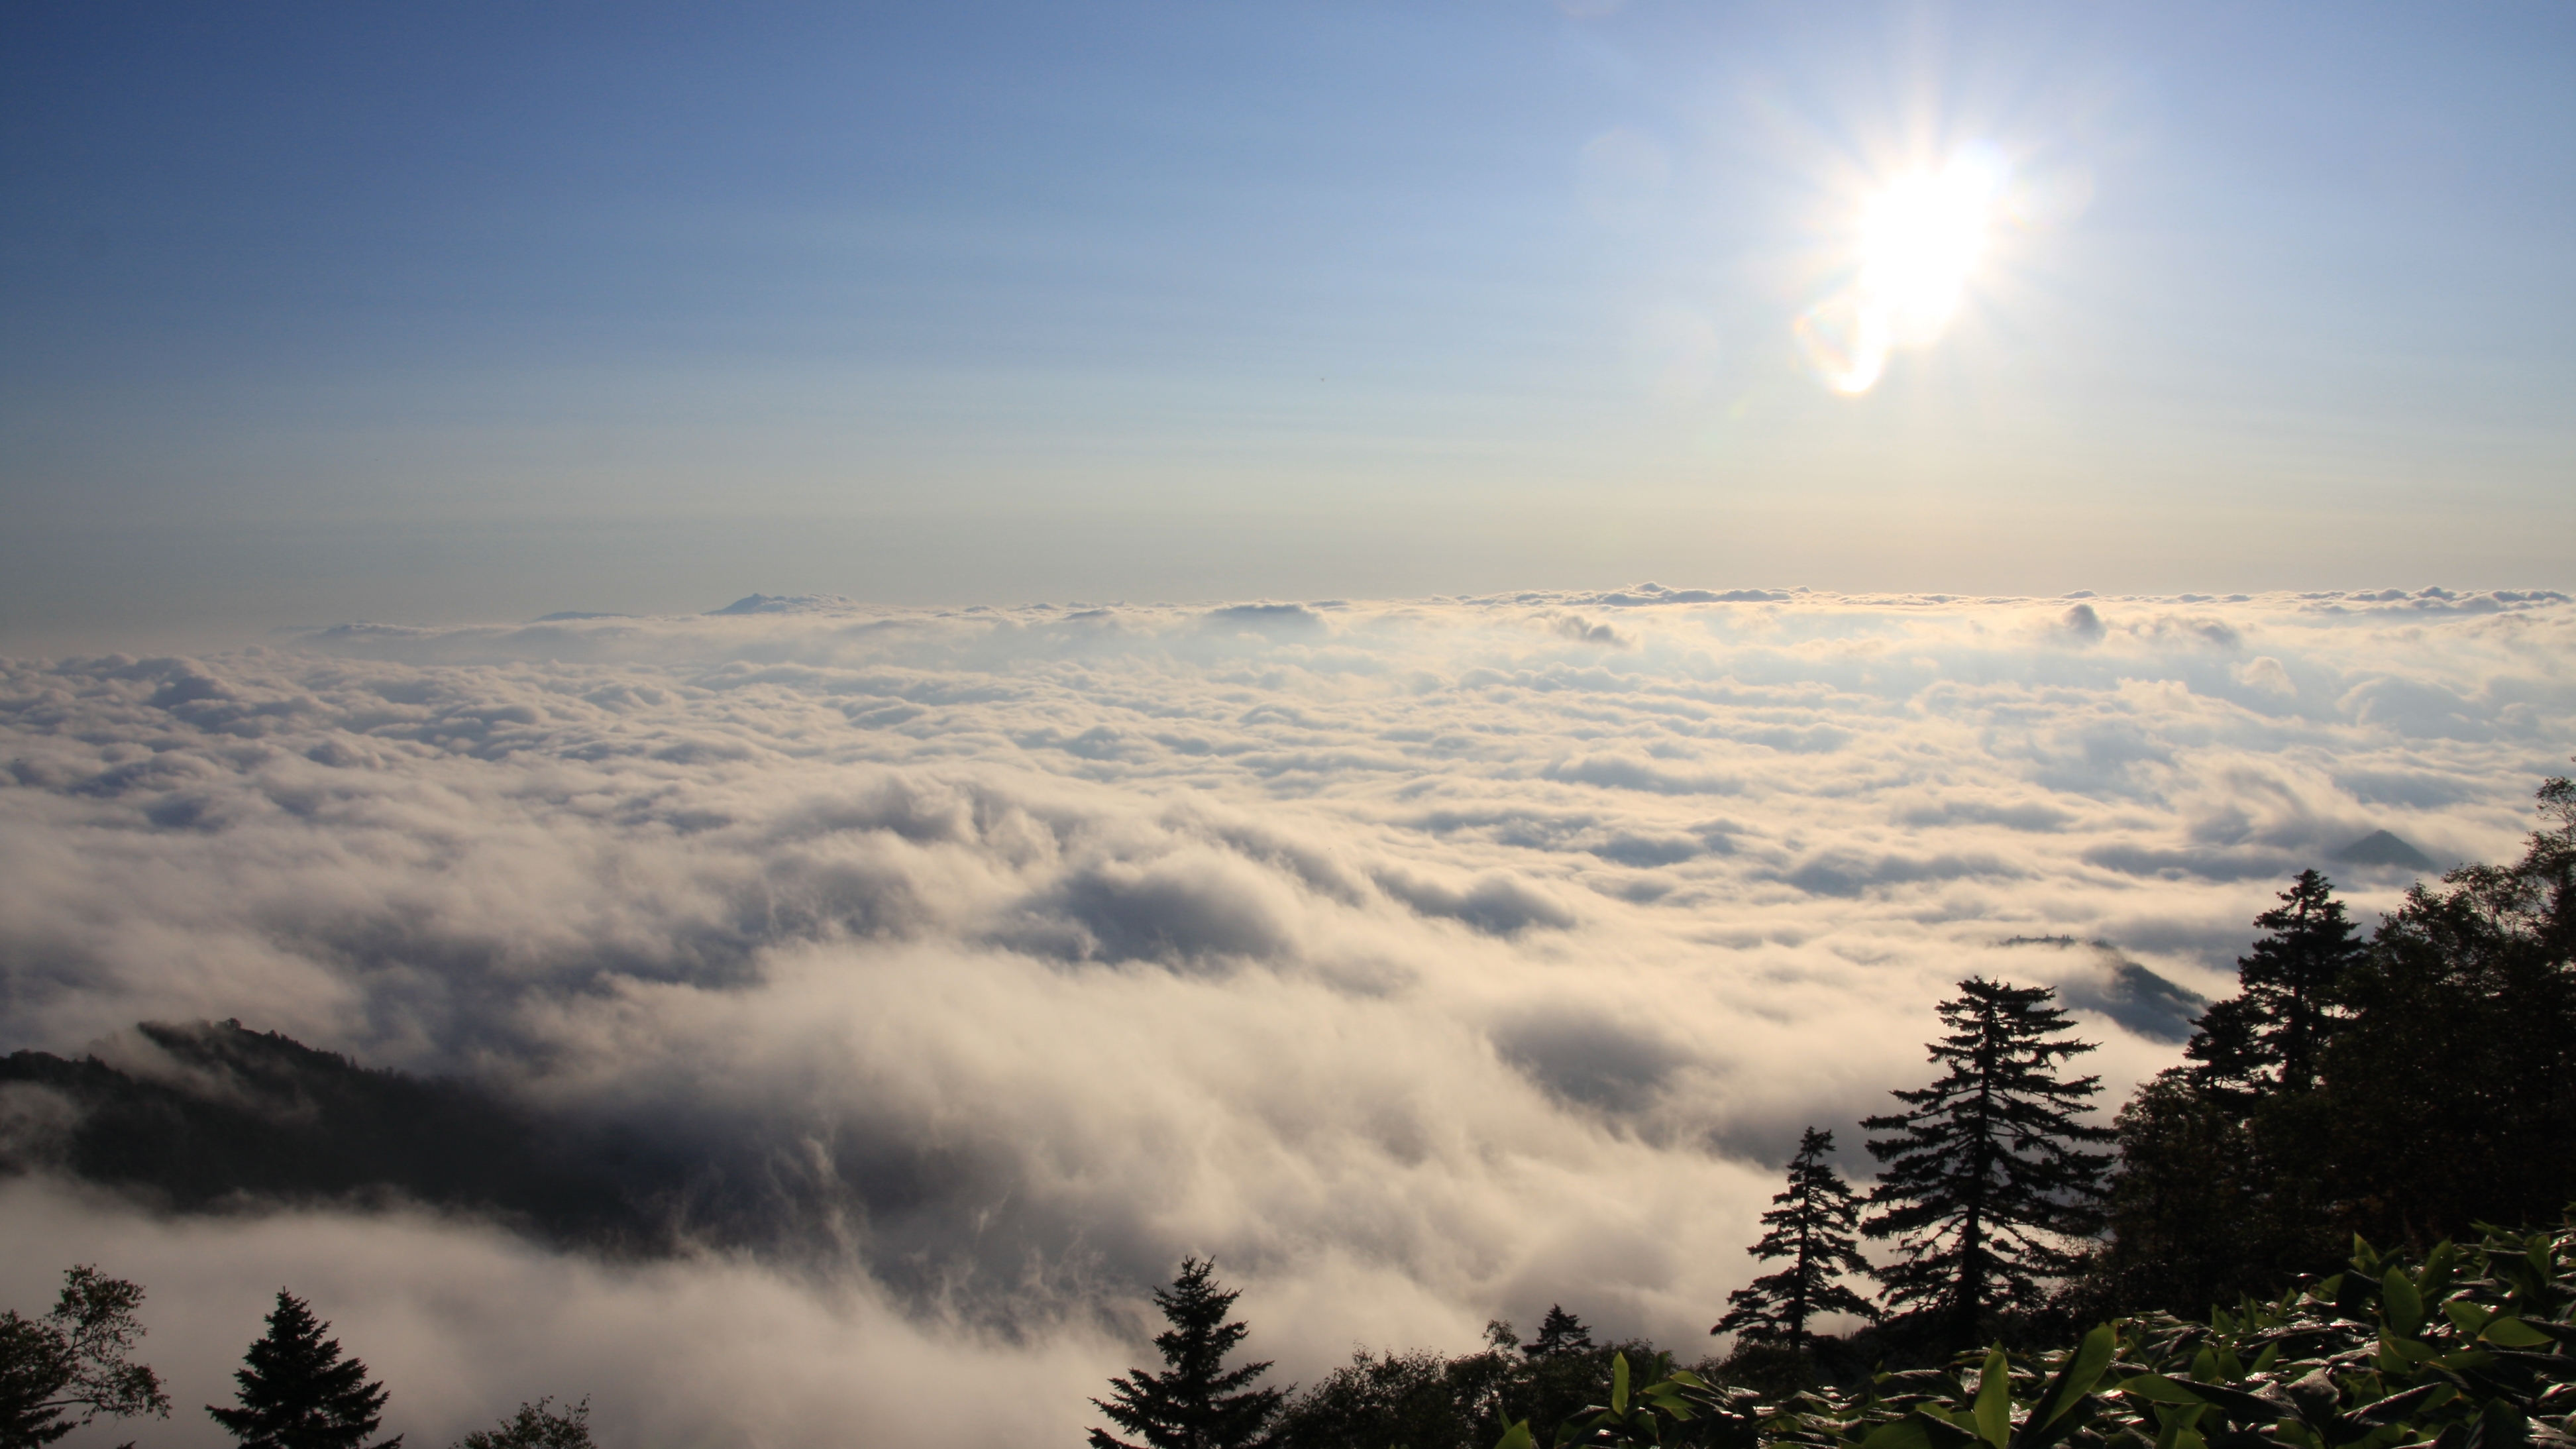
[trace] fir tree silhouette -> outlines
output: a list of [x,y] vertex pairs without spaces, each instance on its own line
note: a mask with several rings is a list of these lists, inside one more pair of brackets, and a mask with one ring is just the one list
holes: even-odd
[[[206,1407],[210,1415],[246,1449],[359,1449],[378,1428],[388,1393],[380,1383],[369,1381],[363,1361],[342,1357],[339,1341],[323,1338],[330,1325],[314,1318],[307,1303],[281,1288],[273,1311],[267,1316],[268,1332],[247,1349],[244,1367],[236,1371],[238,1408]],[[401,1434],[367,1449],[399,1449]]]
[[1521,1349],[1524,1355],[1533,1360],[1555,1359],[1591,1352],[1595,1349],[1587,1324],[1558,1305],[1552,1304],[1542,1320],[1535,1338]]
[[2186,1050],[2204,1083],[2220,1090],[2307,1092],[2315,1085],[2323,1052],[2335,1027],[2333,992],[2338,979],[2367,952],[2326,877],[2312,869],[2301,872],[2278,898],[2283,904],[2254,918],[2256,927],[2266,932],[2239,961],[2240,995],[2212,1006]]
[[1911,1111],[1864,1119],[1864,1128],[1896,1134],[1866,1144],[1885,1167],[1868,1201],[1882,1210],[1861,1225],[1869,1238],[1897,1238],[1902,1259],[1877,1271],[1890,1305],[1911,1304],[1936,1315],[1937,1330],[1954,1348],[1974,1341],[1987,1310],[2001,1296],[2032,1298],[2041,1279],[2067,1275],[2077,1262],[2057,1241],[2097,1230],[2102,1177],[2112,1158],[2074,1145],[2112,1140],[2111,1130],[2076,1121],[2073,1114],[2099,1091],[2099,1077],[2063,1080],[2052,1073],[2059,1061],[2095,1048],[2066,1036],[2066,1012],[2048,1005],[2055,992],[1971,978],[1959,983],[1961,995],[1937,1007],[1951,1033],[1928,1045],[1929,1058],[1948,1070],[1926,1089],[1893,1092]]
[[1213,1262],[1187,1257],[1171,1289],[1155,1289],[1154,1299],[1172,1327],[1154,1340],[1169,1368],[1160,1375],[1142,1368],[1112,1379],[1110,1399],[1090,1401],[1122,1429],[1142,1436],[1143,1445],[1129,1444],[1095,1428],[1088,1433],[1090,1449],[1241,1449],[1256,1442],[1285,1397],[1280,1390],[1247,1388],[1271,1366],[1267,1360],[1224,1369],[1223,1360],[1249,1332],[1243,1323],[1226,1321],[1240,1290],[1220,1290],[1213,1281]]
[[1809,1126],[1787,1168],[1787,1189],[1771,1199],[1778,1206],[1760,1216],[1769,1231],[1747,1252],[1761,1260],[1791,1259],[1788,1266],[1730,1294],[1729,1311],[1709,1332],[1733,1332],[1748,1340],[1778,1342],[1797,1350],[1806,1347],[1808,1320],[1817,1314],[1841,1312],[1874,1319],[1879,1313],[1873,1304],[1837,1280],[1842,1274],[1867,1275],[1872,1270],[1853,1243],[1860,1212],[1860,1202],[1829,1160],[1834,1135]]

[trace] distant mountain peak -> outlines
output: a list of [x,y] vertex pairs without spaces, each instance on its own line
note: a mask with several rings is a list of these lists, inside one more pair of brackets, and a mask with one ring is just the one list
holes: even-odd
[[788,596],[775,596],[753,593],[709,613],[716,615],[782,614],[857,608],[856,601],[837,595],[812,594]]
[[2421,871],[2438,870],[2437,863],[2414,845],[2384,828],[2354,841],[2332,853],[2331,860],[2350,865],[2399,867]]

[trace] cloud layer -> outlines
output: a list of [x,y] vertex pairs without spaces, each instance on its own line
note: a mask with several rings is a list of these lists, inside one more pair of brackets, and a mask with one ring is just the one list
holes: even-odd
[[[0,968],[9,1046],[74,1052],[143,1018],[235,1017],[381,1064],[466,1075],[684,1147],[721,1170],[764,1249],[629,1270],[550,1258],[468,1223],[339,1217],[160,1224],[34,1183],[0,1196],[21,1253],[0,1286],[22,1308],[73,1258],[146,1280],[174,1323],[230,1311],[200,1402],[279,1278],[341,1295],[316,1304],[396,1383],[396,1423],[438,1443],[535,1392],[592,1393],[618,1441],[785,1441],[837,1415],[902,1412],[977,1354],[1020,1365],[1030,1397],[959,1394],[941,1412],[980,1443],[1062,1439],[1086,1422],[1080,1396],[1140,1351],[1114,1330],[1185,1251],[1214,1253],[1282,1370],[1310,1378],[1360,1342],[1469,1347],[1483,1321],[1565,1303],[1600,1326],[1692,1343],[1751,1269],[1741,1250],[1802,1125],[1835,1127],[1859,1171],[1857,1119],[1921,1076],[1932,1002],[1970,971],[2062,985],[2115,1091],[2172,1060],[2189,993],[2221,994],[2250,919],[2289,872],[2325,864],[2365,908],[2392,902],[2408,871],[2329,858],[2383,828],[2443,862],[2511,853],[2534,785],[2576,748],[2576,606],[2551,593],[2015,601],[1643,587],[1414,602],[899,612],[828,600],[754,600],[716,615],[440,630],[350,626],[213,658],[26,661],[0,667]],[[673,1364],[758,1343],[772,1386],[680,1410]],[[202,1420],[155,1436],[215,1442]]]

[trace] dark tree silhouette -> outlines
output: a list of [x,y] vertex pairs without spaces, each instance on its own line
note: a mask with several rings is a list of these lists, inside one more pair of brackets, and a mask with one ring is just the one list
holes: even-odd
[[1154,1300],[1172,1326],[1153,1341],[1169,1367],[1160,1375],[1143,1368],[1113,1378],[1110,1399],[1090,1401],[1122,1429],[1142,1436],[1142,1445],[1130,1444],[1094,1427],[1089,1433],[1090,1449],[1241,1449],[1256,1442],[1283,1402],[1282,1391],[1247,1387],[1271,1367],[1267,1360],[1225,1369],[1222,1362],[1249,1332],[1244,1323],[1226,1321],[1240,1290],[1221,1290],[1214,1284],[1212,1262],[1191,1257],[1169,1289],[1155,1289]]
[[2544,1221],[2576,1198],[2576,784],[2553,777],[2539,791],[2540,809],[2551,827],[2532,833],[2519,863],[2464,865],[2445,874],[2437,887],[2419,881],[2376,933],[2371,950],[2337,987],[2344,1015],[2323,1061],[2331,1154],[2326,1173],[2343,1203],[2339,1228],[2425,1247],[2445,1236],[2466,1236],[2477,1221]]
[[501,1421],[496,1429],[472,1431],[449,1449],[595,1449],[587,1423],[590,1405],[588,1397],[557,1410],[552,1396],[545,1396],[532,1403],[523,1401],[511,1419]]
[[1573,1356],[1593,1351],[1595,1347],[1587,1325],[1559,1305],[1552,1304],[1542,1320],[1535,1338],[1520,1350],[1529,1359],[1550,1359]]
[[2364,954],[2365,948],[2326,876],[2312,869],[2303,871],[2278,898],[2284,904],[2255,917],[2255,927],[2266,932],[2239,961],[2240,994],[2211,1007],[2186,1053],[2200,1064],[2203,1081],[2220,1089],[2311,1091],[2336,1022],[2333,1008],[2336,983]]
[[1759,1260],[1791,1259],[1788,1266],[1730,1294],[1730,1311],[1709,1332],[1733,1332],[1748,1340],[1776,1342],[1801,1350],[1807,1342],[1806,1323],[1815,1315],[1837,1311],[1876,1319],[1877,1308],[1837,1279],[1843,1274],[1868,1275],[1872,1270],[1853,1243],[1861,1209],[1857,1198],[1830,1161],[1834,1136],[1809,1126],[1787,1168],[1787,1189],[1771,1199],[1778,1206],[1760,1217],[1769,1230],[1748,1252]]
[[2058,1063],[2095,1047],[2067,1036],[2066,1012],[2050,1005],[2055,992],[1971,978],[1958,984],[1962,994],[1937,1008],[1950,1033],[1928,1046],[1929,1059],[1947,1070],[1926,1089],[1893,1092],[1910,1111],[1865,1119],[1863,1127],[1895,1134],[1866,1144],[1885,1167],[1869,1201],[1881,1210],[1862,1225],[1867,1237],[1897,1239],[1903,1257],[1878,1271],[1891,1306],[1909,1304],[1936,1316],[1938,1332],[1956,1347],[1972,1342],[1999,1296],[2033,1299],[2040,1279],[2065,1276],[2077,1263],[2058,1240],[2094,1232],[2099,1224],[2100,1180],[2112,1158],[2073,1145],[2112,1140],[2111,1130],[2080,1122],[2072,1115],[2099,1091],[2099,1077],[2059,1079]]
[[[308,1304],[282,1288],[267,1319],[268,1333],[247,1348],[244,1367],[236,1371],[238,1408],[206,1407],[210,1415],[246,1449],[358,1449],[379,1427],[388,1391],[368,1378],[363,1361],[342,1357],[339,1342],[322,1337],[330,1325],[313,1317]],[[398,1435],[371,1448],[397,1449],[403,1437]]]
[[170,1403],[151,1368],[130,1362],[129,1354],[144,1331],[134,1314],[145,1294],[138,1284],[101,1275],[93,1265],[69,1268],[55,1307],[39,1319],[22,1318],[15,1310],[0,1312],[0,1449],[30,1449],[53,1442],[98,1417],[168,1416]]

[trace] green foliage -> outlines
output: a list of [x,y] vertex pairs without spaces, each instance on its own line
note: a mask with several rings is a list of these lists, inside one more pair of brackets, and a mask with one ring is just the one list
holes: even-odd
[[2567,880],[2576,863],[2576,819],[2569,819],[2567,782],[2555,779],[2542,789],[2542,807],[2559,827],[2531,835],[2524,860],[2509,866],[2471,865],[2449,872],[2438,887],[2418,884],[2375,936],[2371,949],[2336,989],[2347,1015],[2323,1059],[2330,1102],[2324,1170],[2342,1203],[2337,1226],[2375,1238],[2422,1244],[2440,1236],[2465,1234],[2476,1220],[2534,1220],[2576,1199],[2576,959],[2576,905]]
[[472,1431],[449,1449],[595,1449],[587,1424],[589,1409],[588,1397],[560,1410],[553,1408],[551,1395],[531,1403],[522,1402],[512,1417],[502,1421],[497,1429]]
[[1535,1359],[1551,1359],[1592,1353],[1595,1348],[1587,1325],[1560,1305],[1552,1304],[1542,1319],[1537,1337],[1521,1349],[1525,1356]]
[[2150,1308],[2187,1314],[2333,1262],[2318,1174],[2322,1136],[2314,1124],[2329,1109],[2321,1093],[2250,1096],[2211,1090],[2204,1078],[2189,1069],[2174,1069],[2144,1083],[2115,1120],[2119,1158],[2105,1204],[2112,1239],[2097,1253],[2071,1304],[2085,1318]]
[[1769,1230],[1748,1252],[1761,1260],[1790,1259],[1789,1266],[1729,1295],[1730,1310],[1710,1333],[1733,1332],[1748,1340],[1780,1342],[1795,1350],[1804,1348],[1810,1317],[1837,1312],[1877,1318],[1877,1308],[1837,1280],[1841,1274],[1866,1275],[1872,1270],[1853,1243],[1860,1203],[1829,1160],[1833,1135],[1809,1126],[1787,1168],[1787,1189],[1772,1199],[1777,1206],[1760,1217]]
[[1901,1258],[1879,1270],[1890,1305],[1916,1304],[1936,1317],[1952,1344],[1973,1338],[1998,1299],[2036,1297],[2040,1280],[2066,1274],[2077,1264],[2062,1240],[2097,1230],[2101,1175],[2112,1159],[2073,1145],[2108,1140],[2112,1132],[2074,1119],[2099,1088],[2099,1077],[2061,1079],[2054,1072],[2060,1062],[2094,1048],[2067,1035],[2066,1012],[2048,1005],[2055,992],[1971,978],[1958,984],[1962,994],[1937,1008],[1951,1032],[1928,1046],[1930,1059],[1948,1070],[1928,1088],[1894,1093],[1910,1111],[1865,1119],[1862,1126],[1894,1134],[1866,1144],[1885,1167],[1869,1201],[1882,1210],[1861,1226],[1870,1238],[1897,1238]]
[[[1666,1374],[1558,1434],[1556,1444],[1706,1444],[1738,1449],[2247,1449],[2390,1449],[2419,1444],[2445,1449],[2567,1449],[2576,1443],[2576,1321],[2576,1222],[2553,1233],[2515,1234],[2493,1229],[2467,1250],[2443,1241],[2415,1265],[2357,1241],[2348,1271],[2198,1322],[2158,1313],[2095,1328],[2074,1348],[2030,1356],[1995,1348],[1961,1354],[1948,1369],[1881,1374],[1856,1392],[1810,1391],[1768,1403],[1687,1372]],[[1503,1444],[1535,1449],[1536,1437],[1519,1430]]]
[[2218,1090],[2264,1088],[2303,1093],[2313,1087],[2325,1047],[2338,1021],[2334,1008],[2338,984],[2365,951],[2327,878],[2313,869],[2303,871],[2279,897],[2282,906],[2256,916],[2255,925],[2266,932],[2239,961],[2240,995],[2213,1006],[2186,1053],[2201,1064],[2201,1079]]
[[1285,1397],[1280,1390],[1247,1388],[1271,1366],[1266,1360],[1225,1370],[1223,1360],[1249,1332],[1245,1325],[1226,1318],[1240,1291],[1219,1289],[1214,1282],[1212,1261],[1187,1258],[1171,1289],[1155,1289],[1154,1299],[1172,1327],[1154,1340],[1169,1368],[1161,1375],[1142,1368],[1113,1379],[1110,1399],[1090,1401],[1121,1428],[1144,1437],[1144,1446],[1131,1445],[1095,1428],[1088,1433],[1091,1449],[1237,1449],[1255,1443]]
[[1507,1323],[1488,1324],[1486,1349],[1451,1359],[1429,1351],[1354,1354],[1352,1361],[1289,1399],[1263,1442],[1264,1449],[1479,1449],[1521,1422],[1538,1426],[1536,1445],[1563,1423],[1599,1414],[1611,1393],[1617,1364],[1652,1365],[1659,1378],[1670,1358],[1648,1343],[1632,1341],[1597,1347],[1573,1345],[1590,1334],[1572,1314],[1562,1315],[1567,1322],[1552,1353],[1527,1355]]
[[2461,866],[2436,885],[2418,884],[2361,947],[2322,875],[2304,872],[2256,923],[2270,932],[2240,961],[2244,993],[2210,1009],[2188,1051],[2198,1065],[2145,1084],[2118,1119],[2120,1163],[2107,1200],[2110,1237],[2065,1305],[2093,1316],[2150,1307],[2188,1313],[2302,1272],[2329,1271],[2352,1234],[2422,1247],[2485,1220],[2541,1220],[2576,1196],[2576,786],[2556,777],[2538,792],[2545,821],[2516,864]]
[[170,1402],[153,1370],[129,1359],[135,1345],[145,1332],[135,1314],[145,1295],[139,1284],[102,1275],[93,1265],[68,1268],[55,1306],[40,1318],[26,1319],[13,1310],[0,1312],[0,1449],[30,1449],[53,1442],[99,1417],[169,1416]]
[[1513,1366],[1498,1350],[1450,1360],[1428,1350],[1376,1355],[1362,1349],[1353,1359],[1289,1401],[1263,1443],[1266,1449],[1346,1449],[1350,1446],[1405,1446],[1410,1449],[1458,1449],[1476,1443],[1480,1416]]
[[[388,1391],[368,1378],[363,1361],[342,1357],[339,1342],[322,1337],[330,1325],[313,1317],[308,1304],[282,1288],[267,1319],[268,1333],[248,1346],[244,1367],[235,1372],[238,1408],[207,1406],[208,1413],[246,1449],[357,1449],[379,1426]],[[398,1449],[403,1436],[398,1435],[370,1449]]]

